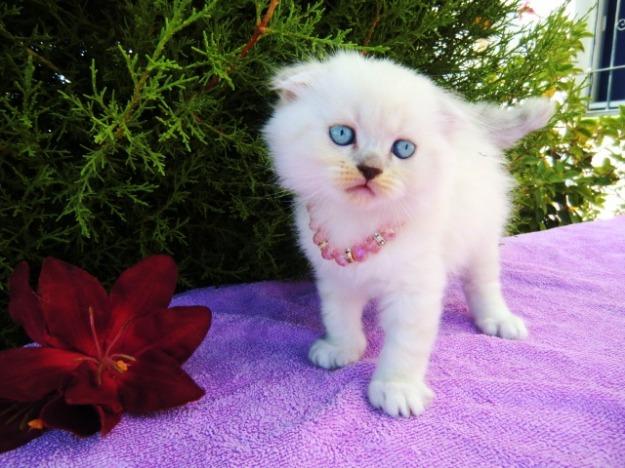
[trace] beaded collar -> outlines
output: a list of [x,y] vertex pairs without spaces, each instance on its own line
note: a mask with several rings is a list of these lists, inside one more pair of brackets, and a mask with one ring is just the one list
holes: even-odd
[[311,205],[307,205],[310,222],[309,227],[313,233],[313,242],[319,247],[321,255],[324,259],[334,261],[339,265],[343,267],[353,263],[360,263],[365,261],[369,256],[378,252],[390,241],[395,238],[397,229],[401,227],[401,224],[385,226],[375,231],[360,242],[346,248],[338,248],[331,243],[327,234],[322,227],[315,222],[313,218]]

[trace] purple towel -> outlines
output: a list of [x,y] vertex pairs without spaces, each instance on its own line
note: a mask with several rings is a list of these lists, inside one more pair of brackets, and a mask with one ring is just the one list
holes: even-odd
[[308,347],[321,332],[318,297],[311,282],[287,283],[272,282],[193,290],[175,297],[175,304],[206,304],[214,310],[214,324],[205,341],[185,367],[207,393],[204,399],[181,408],[146,417],[125,417],[109,436],[81,440],[56,430],[19,449],[0,456],[2,467],[47,466],[69,467],[192,466],[466,466],[625,466],[625,217],[504,239],[503,252],[503,288],[511,309],[524,317],[531,333],[528,341],[507,341],[478,333],[469,316],[458,284],[452,282],[448,291],[442,325],[427,377],[437,397],[423,415],[409,419],[393,419],[368,406],[366,390],[382,340],[373,305],[364,316],[370,345],[360,363],[333,372],[315,368],[307,360]]

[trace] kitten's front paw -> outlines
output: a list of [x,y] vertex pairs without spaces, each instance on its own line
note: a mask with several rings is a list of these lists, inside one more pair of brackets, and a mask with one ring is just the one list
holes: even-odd
[[319,339],[312,344],[309,353],[309,359],[317,366],[327,369],[342,367],[348,364],[358,361],[364,352],[366,345],[366,340],[363,336],[358,342],[348,346],[344,345],[342,346],[331,343],[325,339]]
[[368,397],[370,402],[374,407],[379,408],[389,415],[395,417],[402,416],[407,417],[411,415],[418,415],[422,413],[434,397],[432,390],[423,382],[409,382],[398,380],[374,380],[370,382],[368,390]]
[[487,335],[498,336],[507,339],[523,339],[528,336],[528,332],[523,320],[519,317],[511,313],[508,313],[504,315],[491,317],[487,317],[476,322],[477,326]]

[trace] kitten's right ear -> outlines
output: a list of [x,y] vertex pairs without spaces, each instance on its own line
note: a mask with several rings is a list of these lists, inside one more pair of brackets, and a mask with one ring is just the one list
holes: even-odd
[[287,102],[295,100],[304,89],[311,87],[320,67],[320,62],[313,61],[305,63],[289,66],[282,69],[273,77],[270,84],[272,89],[278,92],[282,102]]

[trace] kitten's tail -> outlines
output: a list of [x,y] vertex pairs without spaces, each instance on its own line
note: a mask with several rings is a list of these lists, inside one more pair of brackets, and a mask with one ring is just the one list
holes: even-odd
[[515,106],[507,108],[502,108],[496,105],[487,103],[478,103],[470,105],[473,114],[481,127],[485,129],[490,138],[498,147],[505,149],[510,147],[527,134],[545,126],[555,112],[554,103],[545,98],[530,98]]

